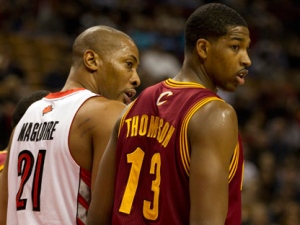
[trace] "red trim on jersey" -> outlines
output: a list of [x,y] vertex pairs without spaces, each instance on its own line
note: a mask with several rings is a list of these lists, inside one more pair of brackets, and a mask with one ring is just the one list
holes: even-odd
[[89,205],[90,203],[85,200],[80,194],[78,197],[78,203],[80,203],[87,211],[89,209]]
[[[85,184],[87,187],[88,185],[88,192],[90,193],[81,193],[80,190],[79,190],[77,198],[78,205],[77,208],[77,225],[84,225],[86,224],[82,221],[84,220],[85,222],[86,218],[87,212],[89,208],[91,192],[91,172],[81,167],[80,170],[80,177],[81,181],[80,182],[80,186]],[[80,204],[83,207],[79,207]],[[88,194],[86,197],[85,194]],[[78,188],[80,189],[81,187]]]
[[78,217],[77,219],[77,225],[85,225]]
[[80,170],[80,176],[83,181],[90,187],[91,187],[91,177],[92,173],[89,171],[81,167]]
[[73,89],[72,89],[60,92],[51,93],[46,96],[46,98],[48,98],[49,99],[62,97],[67,95],[81,90],[85,90],[85,88],[75,88]]

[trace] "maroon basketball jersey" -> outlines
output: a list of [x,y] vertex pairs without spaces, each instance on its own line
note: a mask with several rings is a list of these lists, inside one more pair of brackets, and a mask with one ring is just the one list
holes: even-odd
[[[190,119],[199,108],[210,101],[224,101],[210,90],[199,84],[188,82],[179,82],[169,79],[144,90],[127,111],[121,121],[117,146],[117,158],[116,167],[117,173],[115,191],[115,198],[112,224],[116,225],[123,224],[131,224],[138,225],[143,224],[164,225],[168,224],[177,225],[184,225],[189,224],[190,205],[189,184],[190,150],[188,146],[187,127]],[[229,170],[229,205],[228,216],[226,224],[235,225],[241,225],[241,190],[243,159],[241,144],[237,145]]]

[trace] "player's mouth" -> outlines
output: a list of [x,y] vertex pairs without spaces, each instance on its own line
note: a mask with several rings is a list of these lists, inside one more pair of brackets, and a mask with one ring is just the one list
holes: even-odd
[[244,70],[239,71],[236,76],[238,84],[241,85],[243,85],[245,83],[245,79],[244,79],[247,74],[248,74],[248,70],[246,69],[242,69]]
[[131,103],[131,102],[133,98],[136,94],[136,90],[135,89],[131,89],[126,91],[125,90],[124,97],[124,103],[127,104]]

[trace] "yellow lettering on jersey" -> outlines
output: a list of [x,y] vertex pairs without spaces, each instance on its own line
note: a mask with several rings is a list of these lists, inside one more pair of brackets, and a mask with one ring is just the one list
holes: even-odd
[[161,132],[161,128],[162,128],[164,124],[164,120],[160,118],[159,122],[158,131],[157,137],[156,135],[158,142],[159,140],[159,139]]
[[162,144],[165,148],[167,146],[171,138],[173,133],[174,133],[175,129],[175,127],[171,126],[169,130],[168,131],[167,135],[164,137],[164,140]]
[[149,116],[145,114],[141,116],[135,116],[131,118],[127,118],[125,121],[127,129],[127,132],[126,137],[133,137],[138,135],[141,136],[145,136],[147,133],[147,137],[152,138],[154,138],[165,147],[167,146],[175,130],[175,127],[174,127],[168,122],[157,116],[150,116],[150,122],[149,120]]
[[139,120],[138,122],[139,116],[134,116],[132,119],[131,133],[131,137],[133,136],[137,136],[138,126],[138,124]]
[[[167,121],[165,124],[164,122],[164,126],[163,129],[159,132],[159,136],[157,138],[158,142],[161,143],[165,137],[166,134],[169,128],[169,124]],[[162,122],[163,122],[163,121],[161,118]]]
[[155,116],[157,117],[151,116],[150,123],[148,131],[147,137],[151,137],[155,138],[157,135],[158,127],[159,117]]
[[140,122],[139,133],[140,136],[144,136],[146,134],[148,126],[148,115],[142,115]]
[[126,119],[125,121],[127,125],[127,129],[128,127],[127,132],[126,138],[127,137],[129,136],[129,133],[131,129],[129,128],[132,126],[130,126],[132,118],[128,118],[130,119]]

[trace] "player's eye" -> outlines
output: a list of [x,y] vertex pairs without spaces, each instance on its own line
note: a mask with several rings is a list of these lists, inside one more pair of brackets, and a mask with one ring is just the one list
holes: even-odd
[[132,62],[126,62],[128,67],[131,68],[132,68],[133,64]]
[[240,47],[237,45],[232,45],[231,47],[234,51],[238,51]]

